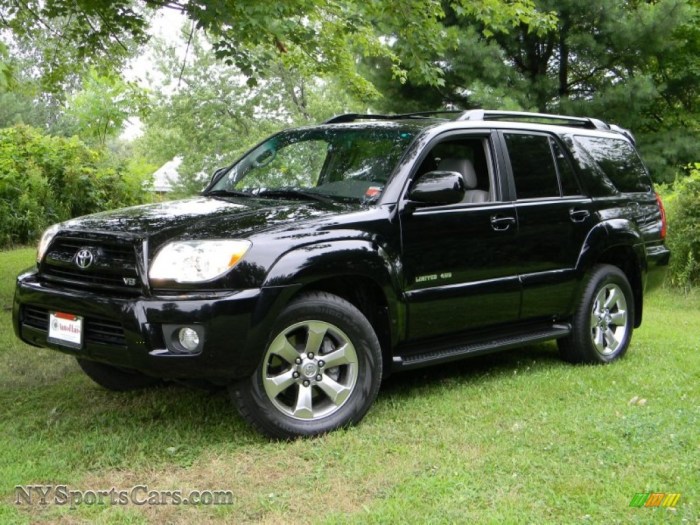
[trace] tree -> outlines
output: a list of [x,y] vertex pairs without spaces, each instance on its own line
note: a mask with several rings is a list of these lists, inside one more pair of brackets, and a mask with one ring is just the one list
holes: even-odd
[[101,75],[92,69],[83,82],[83,88],[75,94],[67,101],[63,126],[65,135],[77,135],[90,144],[104,146],[108,138],[114,137],[121,131],[126,120],[131,116],[142,115],[147,111],[148,99],[144,90],[132,82],[126,82],[116,75]]
[[433,54],[433,61],[442,60],[444,84],[432,87],[419,78],[410,78],[403,86],[393,82],[381,60],[368,61],[367,72],[386,97],[379,103],[392,111],[405,107],[407,98],[416,107],[428,105],[437,108],[449,105],[465,108],[490,107],[595,116],[631,128],[639,138],[640,147],[657,180],[672,180],[678,167],[695,160],[698,135],[698,96],[700,92],[700,68],[699,11],[697,3],[689,0],[662,0],[651,2],[632,0],[536,0],[535,5],[540,12],[556,12],[557,25],[535,31],[525,21],[512,30],[489,33],[478,18],[451,8],[442,22],[446,29],[458,42],[457,50]]

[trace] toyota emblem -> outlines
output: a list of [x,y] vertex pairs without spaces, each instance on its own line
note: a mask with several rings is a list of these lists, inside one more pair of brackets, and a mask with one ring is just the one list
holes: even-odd
[[91,266],[94,261],[94,255],[89,249],[83,248],[78,251],[75,257],[75,263],[78,267],[82,269],[86,269]]

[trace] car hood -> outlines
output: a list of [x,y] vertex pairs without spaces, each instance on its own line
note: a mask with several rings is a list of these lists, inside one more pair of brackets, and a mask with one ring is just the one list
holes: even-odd
[[99,213],[75,219],[62,224],[62,230],[117,233],[134,238],[149,238],[155,244],[175,238],[219,238],[246,237],[255,233],[283,225],[296,224],[300,221],[328,216],[358,207],[347,204],[246,198],[197,197],[188,199],[139,206]]

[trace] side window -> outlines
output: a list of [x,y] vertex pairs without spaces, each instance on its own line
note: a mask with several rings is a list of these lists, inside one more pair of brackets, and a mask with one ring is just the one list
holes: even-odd
[[505,133],[504,136],[512,169],[518,199],[544,198],[551,197],[560,197],[560,192],[556,169],[549,138],[545,135],[535,135],[519,133]]
[[563,149],[556,140],[550,138],[550,141],[555,158],[560,180],[562,192],[564,196],[570,196],[581,195],[581,191],[574,171],[569,158],[565,153]]
[[492,200],[491,193],[490,174],[492,170],[489,161],[489,149],[487,139],[474,137],[468,138],[451,138],[438,143],[432,147],[427,156],[422,162],[416,174],[416,179],[425,173],[436,170],[455,171],[461,173],[465,181],[466,191],[463,203],[473,203],[486,202]]
[[605,175],[620,192],[649,192],[651,187],[651,180],[641,160],[632,145],[624,139],[593,137],[577,135],[574,140],[585,148]]

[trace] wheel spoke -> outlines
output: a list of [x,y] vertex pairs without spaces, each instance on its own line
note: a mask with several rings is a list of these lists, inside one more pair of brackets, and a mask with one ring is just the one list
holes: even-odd
[[297,380],[292,376],[293,372],[291,369],[287,371],[275,376],[264,378],[264,386],[267,393],[271,398],[274,398],[282,392],[294,384]]
[[298,394],[296,402],[293,411],[293,416],[302,419],[309,419],[313,418],[312,397],[312,388],[308,386],[299,385]]
[[603,352],[605,348],[604,334],[603,330],[599,327],[594,327],[594,343],[599,352]]
[[602,312],[606,298],[606,288],[602,288],[596,297],[594,304],[593,311],[597,314],[603,313]]
[[[348,344],[346,343],[334,351],[327,354],[323,355],[323,359],[326,363],[325,367],[326,369],[331,368],[338,366],[352,363],[348,356],[349,352]],[[351,354],[354,355],[354,349]]]
[[627,321],[627,310],[620,310],[610,315],[613,324],[617,326],[625,326]]
[[606,349],[610,351],[610,352],[614,352],[618,347],[619,343],[615,337],[615,333],[608,327],[605,331],[605,338],[607,342]]
[[328,376],[326,374],[321,382],[317,383],[317,385],[330,399],[334,404],[338,405],[344,402],[351,392],[353,390],[337,382]]
[[299,353],[297,351],[291,344],[287,338],[283,336],[278,336],[273,342],[270,347],[270,353],[274,354],[280,357],[290,364],[294,363],[295,359],[299,357]]
[[604,307],[609,309],[613,307],[617,303],[621,296],[619,288],[614,287],[609,288],[610,294],[605,301]]
[[327,327],[324,323],[312,322],[308,322],[307,339],[305,347],[305,352],[307,353],[312,352],[318,354],[321,347],[327,331]]

